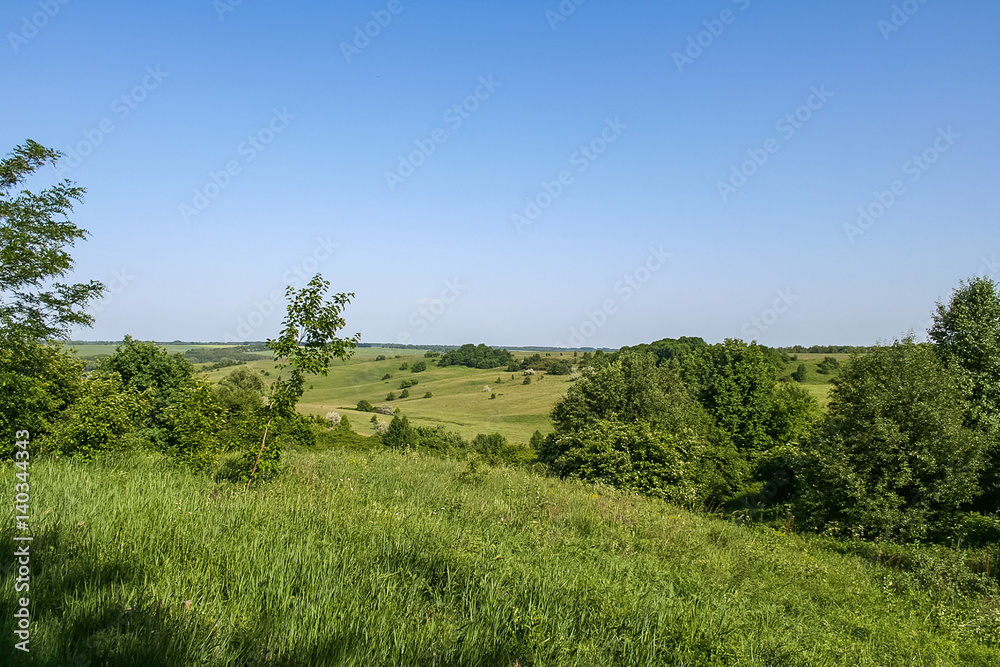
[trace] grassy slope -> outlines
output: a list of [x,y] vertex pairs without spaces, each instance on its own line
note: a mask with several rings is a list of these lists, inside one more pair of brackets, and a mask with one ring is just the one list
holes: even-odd
[[[530,385],[523,385],[523,376],[495,369],[485,371],[455,366],[442,368],[429,364],[426,371],[418,373],[398,369],[402,362],[411,364],[424,359],[422,351],[408,351],[399,358],[394,357],[402,351],[376,348],[360,348],[355,356],[347,362],[335,362],[327,377],[309,378],[308,383],[314,387],[307,391],[297,408],[301,413],[323,415],[332,410],[348,415],[354,429],[359,433],[370,434],[369,414],[353,410],[360,399],[367,399],[377,406],[386,403],[384,399],[390,391],[400,394],[400,380],[418,380],[420,384],[410,389],[410,397],[389,403],[393,408],[397,407],[416,425],[430,426],[443,425],[450,431],[457,431],[467,438],[483,433],[501,432],[510,442],[527,443],[535,429],[547,433],[553,429],[549,414],[554,405],[570,386],[567,376],[536,376]],[[267,361],[249,363],[252,369],[274,371],[273,364]],[[207,379],[218,380],[233,369],[227,368],[204,374]],[[386,354],[387,360],[373,361],[378,354]],[[391,380],[380,380],[387,372],[393,376]],[[427,391],[433,392],[432,399],[422,398]],[[490,386],[491,392],[482,392],[485,386]],[[495,391],[497,398],[489,398]]]
[[[477,484],[460,479],[461,463],[387,452],[365,454],[333,451],[291,454],[291,472],[248,496],[150,457],[93,464],[36,461],[32,469],[32,663],[38,665],[98,664],[449,665],[869,665],[1000,665],[998,610],[897,590],[892,573],[860,559],[827,551],[819,540],[693,515],[656,501],[508,470],[492,470]],[[9,554],[4,563],[0,609],[2,634],[12,638],[13,571]],[[12,515],[0,523],[0,540],[11,545]],[[0,486],[3,507],[13,508],[13,483]],[[0,464],[0,477],[12,481],[14,468]]]

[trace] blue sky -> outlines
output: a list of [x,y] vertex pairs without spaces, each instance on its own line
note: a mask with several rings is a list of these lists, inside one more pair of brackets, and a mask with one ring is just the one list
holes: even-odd
[[[83,339],[258,340],[277,334],[284,306],[281,292],[320,271],[335,291],[354,292],[347,328],[369,342],[617,347],[671,336],[738,337],[771,345],[867,344],[923,329],[935,302],[973,274],[1000,278],[997,181],[1000,150],[1000,5],[984,0],[645,2],[437,2],[414,0],[339,3],[202,0],[157,4],[69,0],[8,0],[0,10],[0,60],[5,102],[0,109],[0,152],[29,138],[67,153],[59,173],[89,190],[72,218],[93,235],[74,249],[77,280],[99,279],[110,287],[92,329],[72,332]],[[51,167],[30,184],[40,188],[60,177]]]

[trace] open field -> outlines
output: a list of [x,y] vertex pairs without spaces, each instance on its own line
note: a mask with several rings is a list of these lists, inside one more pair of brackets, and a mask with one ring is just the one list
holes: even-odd
[[[103,356],[113,354],[116,348],[116,344],[75,343],[77,344],[68,344],[67,348],[75,350],[77,357],[86,357]],[[183,353],[189,350],[197,348],[211,348],[230,347],[225,345],[211,344],[212,345],[194,344],[161,344],[160,347],[164,348],[169,353]]]
[[[531,384],[524,386],[522,373],[506,373],[501,370],[480,370],[457,366],[440,367],[428,363],[426,371],[416,373],[398,368],[405,362],[409,365],[425,359],[422,351],[373,348],[359,348],[356,355],[346,362],[335,361],[327,377],[309,378],[310,386],[297,408],[301,413],[322,415],[334,410],[348,416],[355,431],[366,435],[371,433],[369,421],[372,414],[355,411],[358,400],[366,399],[376,406],[384,404],[399,408],[415,425],[432,426],[442,425],[468,439],[479,433],[499,432],[512,442],[527,443],[535,429],[547,433],[553,429],[548,412],[570,387],[569,376],[535,375]],[[385,398],[391,392],[399,395],[401,380],[417,380],[418,384],[410,389],[410,398],[386,402]],[[273,361],[264,360],[247,364],[248,368],[274,373]],[[204,373],[206,378],[216,381],[233,369],[225,368]],[[386,354],[386,360],[375,361],[376,355]],[[391,380],[381,380],[384,374],[392,374]],[[433,398],[422,398],[429,391],[433,394]],[[531,356],[529,351],[514,356]],[[572,358],[572,353],[564,353],[565,358]]]
[[[32,467],[31,664],[52,667],[79,664],[150,665],[551,665],[712,665],[892,667],[898,665],[1000,665],[1000,619],[984,597],[958,597],[924,583],[916,591],[908,575],[838,551],[822,539],[732,523],[678,509],[663,502],[504,468],[463,477],[464,463],[385,451],[363,453],[332,451],[289,454],[290,471],[250,494],[147,454],[90,462],[47,460]],[[15,581],[8,556],[0,586],[0,629],[12,638]],[[0,540],[12,545],[14,484],[4,484],[0,496],[5,511]],[[13,463],[3,462],[0,477],[14,479]],[[8,660],[13,640],[0,650]]]

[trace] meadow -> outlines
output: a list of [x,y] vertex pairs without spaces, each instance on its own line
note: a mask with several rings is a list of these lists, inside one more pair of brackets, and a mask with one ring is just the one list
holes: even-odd
[[[357,349],[351,360],[334,362],[327,377],[313,377],[297,409],[302,413],[323,416],[331,410],[348,416],[355,432],[365,435],[371,435],[370,414],[355,410],[358,401],[366,399],[376,406],[386,404],[399,409],[417,426],[442,426],[469,439],[480,433],[501,433],[511,442],[526,444],[536,429],[545,435],[552,430],[551,409],[570,387],[570,377],[535,375],[531,384],[524,386],[522,373],[504,373],[502,369],[482,370],[453,366],[441,368],[429,363],[425,371],[416,374],[399,368],[405,362],[408,366],[425,359],[423,350],[403,350],[391,348],[365,347]],[[808,368],[803,386],[822,406],[827,405],[831,376],[818,373],[818,365],[826,357],[832,357],[843,363],[851,355],[801,353],[786,364],[783,374],[790,375],[801,362]],[[78,344],[73,346],[81,358],[114,353],[114,345]],[[275,366],[268,352],[260,352],[260,361],[247,363],[247,367],[257,372],[276,373]],[[391,391],[399,396],[401,380],[416,380],[420,383],[410,389],[410,397],[389,403],[384,400]],[[207,364],[202,364],[203,376],[214,383],[232,371],[232,367],[207,371]],[[169,353],[180,353],[197,346],[164,344]],[[573,352],[539,352],[543,357],[547,355],[573,361]],[[519,359],[535,353],[519,350],[513,354]],[[427,392],[432,392],[432,398],[423,398]],[[382,354],[387,359],[375,361]],[[393,378],[382,380],[387,373]]]
[[[766,665],[935,666],[1000,664],[1000,620],[990,588],[975,576],[922,578],[845,551],[840,543],[685,511],[655,500],[509,468],[471,470],[466,463],[409,452],[290,451],[287,469],[274,482],[250,491],[194,473],[152,453],[111,456],[90,463],[61,459],[40,460],[32,465],[31,658],[34,665],[565,665]],[[4,576],[0,598],[3,634],[12,638],[14,577]],[[0,539],[11,545],[14,520],[8,508]],[[0,486],[3,507],[13,508],[13,482]],[[16,468],[4,461],[0,478],[13,481]]]

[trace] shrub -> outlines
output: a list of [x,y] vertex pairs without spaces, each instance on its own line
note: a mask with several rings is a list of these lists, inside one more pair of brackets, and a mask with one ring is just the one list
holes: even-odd
[[410,395],[409,389],[403,389],[399,396],[400,399],[404,399],[409,397]]
[[396,394],[393,392],[389,392],[384,400],[389,401],[394,401],[396,398]]
[[432,398],[433,396],[432,392],[431,391],[427,391],[424,396],[425,400],[427,398]]
[[531,384],[532,380],[531,381],[531,376],[527,375],[525,375],[522,383],[523,385],[527,385]]
[[396,449],[414,448],[418,444],[417,433],[414,428],[410,425],[407,417],[398,415],[393,417],[382,437],[382,441],[385,446]]
[[339,426],[342,420],[342,416],[338,412],[330,411],[325,416],[326,420],[333,429]]
[[149,392],[140,393],[133,388],[125,387],[116,373],[86,379],[82,384],[79,396],[55,425],[50,435],[43,443],[44,449],[53,449],[67,455],[90,459],[101,453],[126,449],[131,443],[131,437],[139,429],[150,408]]
[[399,370],[406,370],[410,367],[409,366],[407,362],[403,362],[399,367]]
[[806,379],[807,369],[805,364],[799,364],[796,371],[791,374],[793,380],[799,383],[803,383]]
[[978,493],[979,472],[984,461],[985,439],[965,425],[966,402],[952,375],[944,368],[933,348],[905,339],[890,346],[877,346],[865,355],[853,357],[835,381],[829,411],[817,435],[808,445],[800,510],[808,527],[837,529],[865,539],[910,540],[928,539],[947,532],[956,522],[958,509]]
[[420,360],[413,364],[411,368],[411,372],[414,373],[422,372],[426,370],[427,366],[426,361]]
[[387,373],[382,376],[381,380],[384,381],[388,380],[392,378],[392,375],[388,373]]
[[363,399],[358,402],[356,406],[356,410],[364,412],[374,412],[374,407],[367,399]]
[[382,361],[386,360],[386,355],[382,354],[380,354],[375,357],[375,361]]

